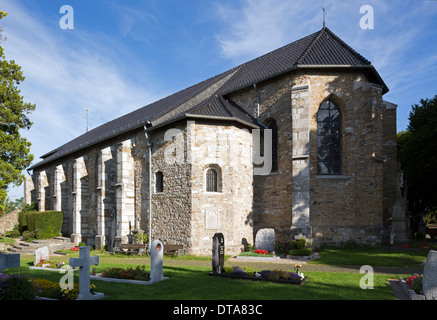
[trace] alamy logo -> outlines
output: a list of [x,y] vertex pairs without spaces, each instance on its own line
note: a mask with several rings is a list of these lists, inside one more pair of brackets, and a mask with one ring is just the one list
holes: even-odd
[[62,16],[59,22],[59,24],[60,28],[64,30],[67,29],[74,29],[74,11],[71,5],[63,5],[60,9],[59,13],[65,14],[66,15]]
[[363,14],[365,15],[361,17],[360,22],[360,28],[363,29],[374,29],[374,14],[373,7],[369,5],[364,5],[360,7],[360,13]]

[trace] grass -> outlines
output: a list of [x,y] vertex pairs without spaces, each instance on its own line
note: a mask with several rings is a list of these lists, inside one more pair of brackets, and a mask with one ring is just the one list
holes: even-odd
[[[302,270],[309,279],[301,286],[260,281],[239,280],[208,276],[211,269],[209,265],[210,258],[190,257],[164,257],[164,275],[170,279],[149,286],[98,281],[92,281],[96,286],[96,291],[105,293],[105,299],[112,300],[394,300],[395,298],[387,280],[409,275],[374,274],[374,288],[370,290],[362,290],[359,282],[364,275],[357,272],[353,273],[325,272],[305,272],[305,265]],[[400,266],[417,265],[418,261],[423,261],[426,254],[420,251],[402,252],[378,249],[354,250],[327,249],[322,252],[320,259],[312,261],[313,264],[356,265],[369,264],[373,266]],[[138,265],[146,265],[146,271],[150,271],[150,258],[134,256],[105,254],[97,251],[92,251],[92,255],[98,254],[100,264],[95,267],[97,272],[101,272],[112,267],[128,268]],[[8,269],[8,273],[19,272],[35,278],[42,278],[57,282],[64,275],[53,272],[40,271],[27,269],[33,262],[33,256],[22,256],[20,268]],[[67,256],[61,257],[51,257],[51,260],[68,262],[69,258],[79,256],[76,252]],[[74,281],[78,283],[78,274],[74,273]],[[176,266],[171,264],[174,260],[179,260]]]
[[388,267],[418,267],[425,261],[429,250],[413,250],[391,249],[383,249],[375,247],[370,248],[358,249],[344,249],[332,248],[321,251],[319,259],[314,260],[308,263],[315,264],[338,265],[366,265]]
[[[360,286],[360,281],[364,275],[356,271],[350,273],[330,272],[317,272],[305,271],[305,264],[302,270],[309,279],[301,286],[260,281],[239,280],[216,277],[212,277],[208,275],[211,270],[210,258],[192,256],[174,257],[164,256],[164,275],[170,279],[149,286],[99,281],[92,281],[96,286],[96,291],[105,293],[105,299],[112,300],[285,300],[394,300],[395,298],[387,280],[402,277],[408,278],[409,274],[395,275],[374,273],[374,288],[370,290],[363,290]],[[428,250],[385,250],[380,248],[343,249],[331,248],[322,251],[319,259],[309,262],[309,264],[334,265],[341,266],[364,265],[392,267],[417,267],[426,260]],[[146,256],[115,254],[110,254],[92,250],[91,255],[99,255],[99,265],[94,267],[98,273],[113,267],[127,268],[145,264],[146,270],[150,272],[150,258]],[[32,277],[45,279],[58,282],[63,275],[53,272],[30,270],[29,266],[33,265],[33,256],[21,256],[21,268],[7,269],[8,273],[18,272],[22,274],[28,274]],[[59,262],[64,260],[68,265],[69,257],[79,257],[78,252],[73,252],[65,256],[51,256],[50,260]],[[78,283],[78,273],[74,273],[74,281]]]
[[[308,279],[306,283],[300,286],[259,281],[239,280],[214,277],[209,276],[210,268],[206,267],[192,267],[164,266],[164,275],[170,279],[149,286],[98,281],[90,281],[96,285],[96,291],[105,293],[105,299],[114,300],[344,300],[393,300],[394,296],[386,280],[394,276],[376,274],[374,278],[374,290],[362,290],[359,285],[362,274],[350,273],[307,272]],[[17,272],[28,274],[34,278],[42,278],[53,281],[59,281],[62,275],[54,272],[27,270],[27,262],[20,268],[10,269],[10,273]],[[125,267],[132,265],[121,261],[116,264],[112,262],[106,262],[104,258],[102,262],[97,268],[98,272],[111,266]],[[74,283],[78,282],[78,274],[74,273]]]

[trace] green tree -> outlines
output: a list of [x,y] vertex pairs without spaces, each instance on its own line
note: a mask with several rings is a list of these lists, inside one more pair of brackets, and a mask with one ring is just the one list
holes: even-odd
[[[24,102],[23,98],[20,94],[18,86],[25,78],[20,66],[16,64],[14,60],[7,61],[5,57],[3,48],[0,45],[0,213],[4,212],[8,186],[13,184],[19,186],[23,182],[25,177],[22,171],[31,164],[33,160],[33,156],[30,152],[30,142],[20,135],[20,129],[29,129],[32,124],[28,116],[35,108],[35,104]],[[0,10],[0,20],[7,16],[6,12]],[[0,40],[4,40],[1,36],[1,29],[0,32]]]
[[421,99],[419,104],[413,105],[409,117],[409,124],[406,131],[399,132],[397,137],[398,149],[398,159],[404,172],[408,188],[408,194],[409,208],[412,213],[416,215],[423,213],[426,215],[432,214],[437,208],[437,95],[431,99]]

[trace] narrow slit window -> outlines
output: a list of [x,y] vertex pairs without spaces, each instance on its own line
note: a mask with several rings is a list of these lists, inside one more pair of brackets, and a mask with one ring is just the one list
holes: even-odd
[[163,181],[163,173],[161,171],[157,171],[155,175],[155,192],[158,193],[162,193],[164,188]]

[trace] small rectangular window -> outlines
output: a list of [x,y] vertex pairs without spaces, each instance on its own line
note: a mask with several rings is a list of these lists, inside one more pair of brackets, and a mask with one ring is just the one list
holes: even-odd
[[156,193],[162,193],[163,191],[163,173],[160,171],[155,174],[155,189]]

